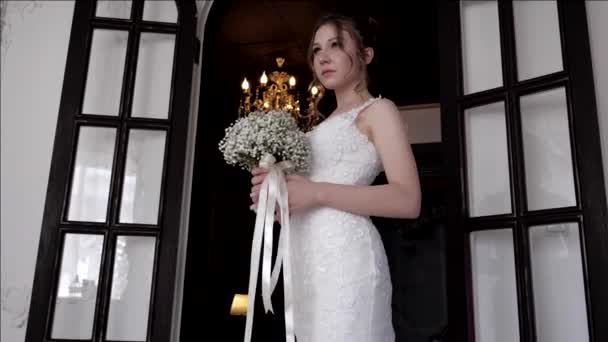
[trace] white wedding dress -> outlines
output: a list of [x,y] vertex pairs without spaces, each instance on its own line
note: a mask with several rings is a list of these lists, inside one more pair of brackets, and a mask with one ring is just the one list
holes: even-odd
[[[327,207],[322,207],[292,213],[291,219],[292,275],[293,284],[295,333],[297,342],[395,342],[391,311],[392,284],[385,252],[379,233],[369,217],[357,215]],[[354,123],[358,114],[379,98],[373,98],[350,111],[332,115],[307,134],[311,144],[312,162],[309,176],[312,181],[317,181],[355,185],[370,185],[383,169],[380,158],[374,146]]]

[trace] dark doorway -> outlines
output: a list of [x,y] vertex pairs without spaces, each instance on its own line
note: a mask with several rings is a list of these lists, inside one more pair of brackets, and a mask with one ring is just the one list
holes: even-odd
[[[181,331],[182,341],[196,335],[198,340],[216,340],[211,336],[221,336],[221,341],[242,341],[245,323],[245,316],[229,316],[233,295],[247,293],[251,240],[255,216],[249,209],[250,175],[236,168],[227,166],[218,150],[218,144],[227,126],[237,118],[241,82],[244,76],[255,81],[263,70],[274,69],[275,58],[281,56],[286,59],[285,68],[302,82],[297,83],[304,94],[311,75],[305,60],[306,50],[314,21],[324,11],[334,9],[369,15],[381,24],[380,45],[376,52],[378,64],[371,77],[371,93],[391,99],[399,106],[439,103],[439,76],[437,30],[437,11],[435,1],[414,1],[399,9],[396,3],[384,1],[354,3],[342,1],[307,1],[217,1],[211,8],[203,41],[202,78],[197,134]],[[440,143],[414,145],[423,188],[423,216],[415,221],[374,218],[385,243],[394,283],[394,322],[399,341],[439,341],[447,325],[444,200],[445,186]],[[273,297],[277,315],[264,315],[257,295],[254,329],[254,341],[280,341],[285,339],[280,300],[282,296],[280,283]],[[331,95],[328,95],[325,109],[331,110]],[[375,183],[386,182],[382,174]]]

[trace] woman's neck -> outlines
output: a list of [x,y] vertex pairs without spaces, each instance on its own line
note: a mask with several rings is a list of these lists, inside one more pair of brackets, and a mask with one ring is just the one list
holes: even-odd
[[348,88],[350,89],[335,90],[335,93],[337,105],[336,109],[334,112],[338,113],[345,112],[364,103],[366,101],[373,97],[369,92],[367,88],[357,92],[354,88]]

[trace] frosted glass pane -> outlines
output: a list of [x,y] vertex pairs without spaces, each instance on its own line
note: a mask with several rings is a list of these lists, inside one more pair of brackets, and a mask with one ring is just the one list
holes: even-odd
[[152,285],[156,238],[148,236],[118,236],[116,245],[110,305],[106,338],[110,340],[129,341],[146,341],[149,315],[150,298]]
[[108,200],[112,171],[116,134],[116,128],[98,127],[89,127],[85,126],[80,128],[74,169],[72,176],[68,215],[68,220],[73,221],[105,222],[108,204]]
[[168,118],[172,75],[175,39],[175,35],[171,34],[147,33],[142,33],[140,41],[135,87],[132,112],[133,117],[159,118],[164,119]]
[[108,0],[101,0],[97,1],[96,12],[96,17],[103,17],[125,19],[129,19],[131,16],[131,5],[132,1]]
[[87,77],[83,106],[82,112],[86,114],[110,115],[117,116],[119,111],[127,44],[128,32],[124,31],[100,29],[95,29],[93,33],[93,37]]
[[143,19],[147,21],[151,21],[172,23],[176,23],[178,18],[178,14],[175,0],[146,0],[144,6]]
[[102,235],[84,234],[70,234],[65,235],[64,243],[61,261],[60,272],[53,317],[52,338],[57,339],[91,339],[101,260],[104,239]]
[[517,301],[513,238],[511,229],[499,229],[494,230],[471,232],[470,239],[475,325],[475,341],[510,342],[519,340],[518,306]]
[[577,223],[562,223],[556,224],[531,227],[529,232],[532,278],[534,297],[536,326],[538,341],[565,342],[575,341],[580,342],[589,341],[588,327],[583,276],[581,252],[579,237],[579,228]]
[[132,129],[129,134],[126,168],[124,175],[120,216],[120,223],[126,223],[157,224],[165,148],[166,132],[157,130],[144,130]]
[[518,76],[519,81],[563,70],[562,59],[559,23],[557,5],[556,1],[547,0],[538,1],[513,1],[513,7]]
[[528,210],[534,210],[572,206],[576,205],[573,169],[568,122],[565,88],[556,89],[524,96],[520,99],[521,105],[521,115],[527,192]]
[[471,217],[511,213],[511,200],[507,141],[504,102],[499,102],[477,107],[470,108],[465,111],[466,149],[467,165],[469,213]]
[[481,1],[461,1],[462,56],[463,72],[463,89],[465,94],[477,92],[501,86],[503,85],[498,12],[497,1]]

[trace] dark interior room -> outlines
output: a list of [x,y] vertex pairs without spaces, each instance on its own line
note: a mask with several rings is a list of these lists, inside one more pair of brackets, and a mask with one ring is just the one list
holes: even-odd
[[[258,82],[262,71],[268,73],[277,69],[275,59],[282,56],[285,60],[282,69],[295,76],[301,98],[305,98],[312,76],[306,58],[312,28],[318,16],[324,12],[334,10],[348,14],[372,16],[379,24],[378,45],[375,50],[375,64],[370,71],[370,90],[373,95],[388,98],[398,106],[435,104],[439,102],[439,57],[437,33],[437,11],[435,1],[394,2],[385,0],[368,2],[306,0],[272,1],[241,0],[237,1],[215,1],[206,24],[203,42],[202,71],[193,185],[181,330],[182,341],[189,341],[193,335],[199,340],[215,340],[211,336],[221,336],[221,341],[242,341],[246,316],[230,316],[230,307],[234,295],[247,293],[251,245],[255,215],[249,208],[250,174],[235,167],[227,166],[218,150],[218,144],[224,133],[224,128],[237,118],[241,85],[245,76],[252,85]],[[388,256],[393,282],[393,321],[399,341],[441,341],[447,329],[447,317],[445,259],[445,188],[440,143],[413,144],[423,190],[423,210],[418,220],[404,220],[373,218],[382,236]],[[276,315],[263,313],[260,294],[256,292],[256,307],[253,334],[254,341],[279,341],[285,338],[281,304],[282,292],[280,282],[273,296]],[[327,116],[333,109],[332,94],[329,90],[319,104],[319,111]],[[382,173],[375,182],[382,183],[386,180]]]

